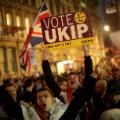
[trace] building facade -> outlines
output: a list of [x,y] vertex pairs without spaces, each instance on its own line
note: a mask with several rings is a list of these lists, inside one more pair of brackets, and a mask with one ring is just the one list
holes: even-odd
[[[37,13],[38,9],[42,2],[42,0],[0,0],[0,59],[0,71],[3,76],[10,75],[14,76],[18,75],[19,76],[25,72],[20,68],[19,57],[28,33],[29,29],[32,24]],[[46,2],[50,11],[51,15],[56,15],[68,13],[77,11],[82,7],[84,7],[88,9],[91,13],[92,20],[93,32],[95,39],[93,44],[91,47],[91,51],[93,58],[96,63],[103,54],[104,47],[100,30],[100,28],[99,24],[100,20],[98,14],[98,3],[97,3],[93,0],[93,2],[89,3],[88,0],[63,0],[65,1],[59,0],[47,0]],[[81,47],[76,47],[78,48],[67,48],[59,50],[50,51],[49,60],[51,64],[52,69],[54,73],[59,73],[64,72],[69,69],[72,69],[77,70],[81,67],[81,63],[83,63],[83,52]],[[31,74],[32,74],[37,71],[41,72],[42,74],[41,62],[40,47],[38,46],[34,48],[35,63],[36,64],[32,66],[31,70]],[[59,65],[61,66],[63,65],[63,68],[59,67],[58,62],[62,62],[63,61],[68,61],[67,63],[63,64],[63,63]],[[70,63],[68,63],[72,60],[74,62]],[[92,10],[94,6],[95,10]],[[96,50],[96,52],[93,51]]]
[[119,55],[120,51],[120,47],[119,49],[120,43],[120,38],[119,40],[120,32],[120,1],[118,0],[111,0],[113,1],[109,0],[106,0],[106,2],[104,2],[105,10],[104,8],[105,12],[104,10],[105,17],[105,21],[106,23],[109,27],[109,31],[104,34],[104,39],[105,47],[111,49],[111,51],[112,55],[116,54],[115,52],[117,51]]

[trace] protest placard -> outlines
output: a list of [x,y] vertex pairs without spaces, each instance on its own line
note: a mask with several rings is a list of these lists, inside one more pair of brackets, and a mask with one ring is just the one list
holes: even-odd
[[79,46],[83,44],[84,43],[92,43],[93,41],[93,36],[91,23],[90,16],[88,11],[84,9],[83,10],[81,9],[82,10],[74,13],[64,14],[62,15],[49,17],[44,19],[41,19],[41,23],[43,35],[44,44],[49,48],[63,48],[68,47]]

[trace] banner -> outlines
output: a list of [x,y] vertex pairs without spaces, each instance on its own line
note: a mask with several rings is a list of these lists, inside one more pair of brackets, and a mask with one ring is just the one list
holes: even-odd
[[73,13],[65,14],[62,15],[49,17],[42,19],[41,20],[42,31],[44,43],[48,48],[62,48],[66,47],[79,46],[84,43],[92,43],[93,41],[93,36],[91,23],[90,16],[88,11],[83,9],[84,10],[82,10],[78,12]]

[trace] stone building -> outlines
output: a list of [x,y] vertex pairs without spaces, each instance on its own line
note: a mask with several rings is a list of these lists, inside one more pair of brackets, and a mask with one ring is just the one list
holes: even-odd
[[120,1],[118,0],[107,0],[103,3],[104,5],[104,14],[105,18],[104,16],[105,21],[104,19],[105,23],[109,26],[109,31],[106,31],[104,34],[104,40],[105,48],[109,48],[110,50],[110,52],[108,51],[107,55],[112,56],[112,57],[116,55],[120,58],[120,46],[119,48],[120,44],[120,38],[119,40],[120,32]]
[[[29,29],[33,22],[39,7],[41,5],[42,1],[43,0],[0,0],[0,59],[0,69],[1,73],[3,76],[10,75],[14,76],[18,75],[20,76],[23,72],[24,71],[20,68],[19,57]],[[91,0],[94,2],[89,2],[89,0],[47,0],[46,2],[51,13],[51,15],[56,15],[68,13],[77,11],[82,7],[84,7],[88,9],[91,13],[92,20],[93,32],[95,39],[93,44],[91,47],[91,52],[95,63],[96,63],[103,54],[104,45],[103,45],[101,33],[99,24],[100,20],[98,14],[98,4],[95,0]],[[78,70],[83,62],[83,54],[81,46],[76,48],[69,48],[58,50],[51,51],[49,59],[54,73],[59,73],[64,72],[69,69],[71,69]],[[40,48],[35,46],[34,50],[35,56],[35,61],[36,65],[32,66],[31,73],[32,75],[36,70],[41,72],[39,73],[42,73],[41,65]],[[71,63],[67,62],[67,64],[61,63],[59,68],[58,62],[67,61],[71,60],[74,61]]]

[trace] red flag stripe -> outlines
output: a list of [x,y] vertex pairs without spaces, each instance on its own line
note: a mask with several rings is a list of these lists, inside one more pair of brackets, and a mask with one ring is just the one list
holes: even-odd
[[42,35],[42,33],[40,32],[34,32],[31,34]]
[[45,13],[45,14],[38,16],[38,21],[37,19],[36,24],[39,24],[40,23],[40,19],[41,19],[45,18],[49,16],[49,13]]

